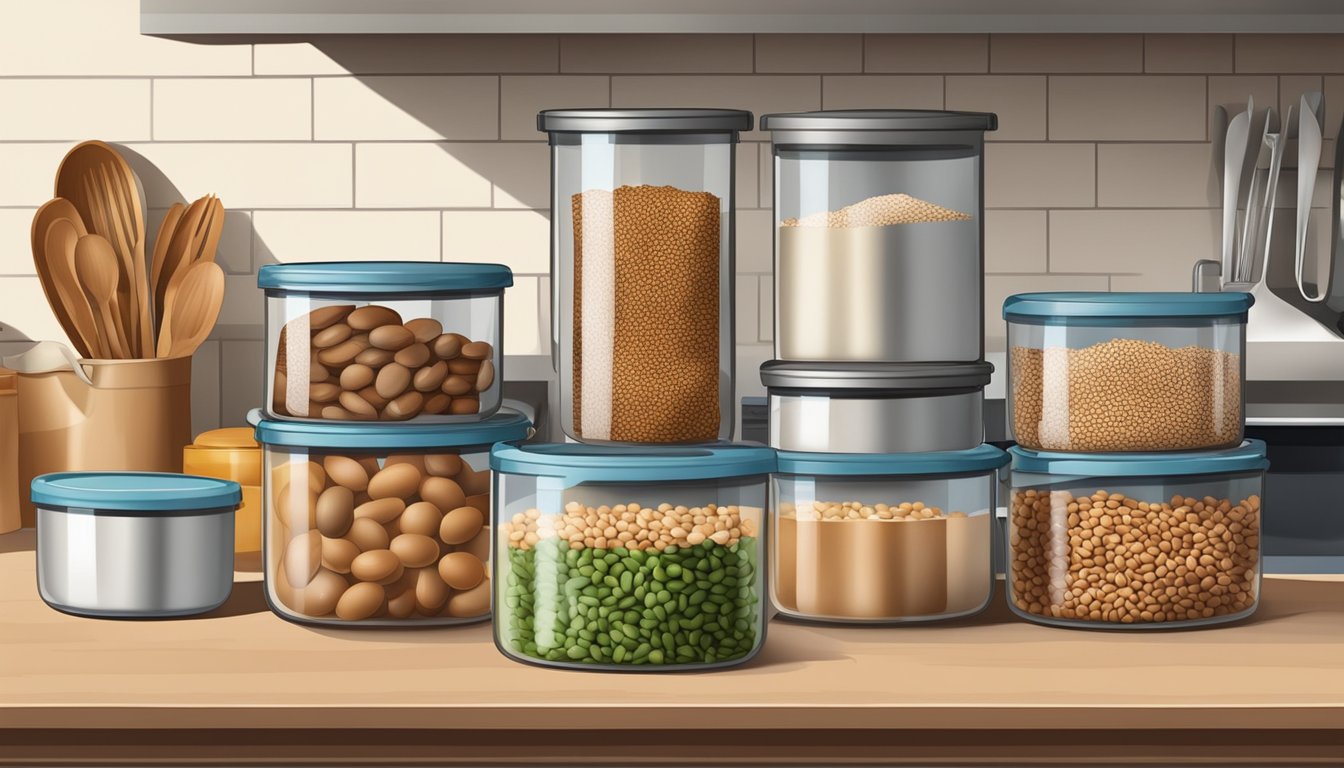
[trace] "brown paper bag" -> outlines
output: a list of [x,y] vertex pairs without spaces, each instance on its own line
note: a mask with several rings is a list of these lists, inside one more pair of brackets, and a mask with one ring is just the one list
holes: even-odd
[[20,494],[18,488],[18,413],[15,376],[11,371],[0,369],[0,535],[21,528]]
[[191,443],[190,378],[192,361],[190,357],[171,359],[123,360],[82,360],[78,362],[88,380],[71,370],[18,374],[18,476],[25,528],[35,525],[35,511],[29,500],[30,481],[40,474],[65,471],[120,470],[181,472],[182,448]]

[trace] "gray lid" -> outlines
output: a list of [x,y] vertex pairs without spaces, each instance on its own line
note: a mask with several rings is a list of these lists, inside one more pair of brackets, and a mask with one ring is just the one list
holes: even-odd
[[732,132],[752,130],[754,117],[750,111],[724,109],[678,108],[583,108],[545,110],[538,113],[537,120],[538,130],[545,132],[593,132],[597,133],[618,132]]
[[997,129],[997,115],[993,113],[929,110],[874,110],[839,110],[770,114],[760,117],[761,130],[814,131],[991,131]]
[[985,361],[934,363],[861,363],[839,362],[804,362],[773,360],[762,364],[760,371],[762,383],[769,389],[860,390],[874,391],[980,388],[989,384],[995,366]]

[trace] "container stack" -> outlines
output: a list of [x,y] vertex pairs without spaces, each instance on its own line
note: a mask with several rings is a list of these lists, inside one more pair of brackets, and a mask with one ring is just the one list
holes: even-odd
[[734,158],[739,131],[752,129],[752,114],[734,110],[666,109],[583,109],[542,111],[537,126],[549,135],[552,154],[552,340],[559,381],[559,420],[570,443],[496,445],[490,463],[498,477],[495,642],[507,656],[526,663],[589,669],[673,670],[738,665],[753,656],[764,641],[764,508],[775,452],[763,446],[727,443],[733,432],[733,328]]
[[997,470],[1008,462],[1005,452],[983,443],[983,393],[994,367],[983,359],[983,135],[997,126],[994,114],[903,110],[861,110],[766,115],[760,127],[771,132],[775,165],[775,358],[760,369],[769,397],[771,443],[778,451],[772,498],[772,599],[777,610],[792,618],[844,622],[889,623],[945,619],[977,613],[989,603],[993,591],[992,554]]
[[1251,294],[1229,293],[1044,293],[1011,296],[1002,307],[1009,338],[1008,422],[1013,439],[1007,582],[1010,608],[1030,621],[1067,626],[1138,628],[1214,624],[1242,619],[1254,612],[1259,595],[1261,497],[1267,464],[1263,442],[1243,439],[1245,332]]
[[252,417],[263,452],[263,554],[267,602],[278,615],[300,623],[345,626],[433,626],[486,620],[491,610],[489,514],[492,490],[487,451],[496,441],[528,438],[532,424],[522,413],[502,407],[503,355],[503,292],[512,282],[511,270],[501,265],[406,262],[274,264],[262,267],[257,281],[266,294],[266,406]]

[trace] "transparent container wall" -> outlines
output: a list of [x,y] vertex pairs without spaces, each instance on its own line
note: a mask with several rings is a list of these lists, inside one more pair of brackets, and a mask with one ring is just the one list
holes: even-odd
[[992,551],[995,474],[937,478],[775,476],[772,551],[772,597],[775,608],[788,616],[835,621],[892,622],[949,618],[977,613],[987,605],[993,592]]
[[983,352],[981,156],[978,147],[911,146],[898,148],[821,150],[775,148],[775,354],[780,360],[899,362],[980,360]]
[[1155,478],[1059,478],[1015,472],[1008,512],[1008,597],[1011,610],[1028,619],[1044,623],[1147,627],[1222,623],[1248,616],[1257,606],[1261,573],[1260,550],[1261,473],[1214,476]]
[[267,293],[267,370],[265,399],[269,416],[288,420],[379,420],[441,422],[476,422],[498,411],[502,392],[502,290],[481,293],[420,296],[322,296],[294,293]]
[[464,452],[448,449],[387,455],[357,450],[266,448],[265,574],[268,603],[281,616],[304,623],[401,626],[466,623],[490,616],[490,473],[486,447],[474,447]]
[[731,438],[733,423],[733,210],[734,144],[726,134],[554,134],[553,139],[553,344],[558,356],[562,427],[570,438],[595,443],[689,443]]
[[1076,321],[1053,324],[1008,323],[1009,349],[1008,426],[1011,438],[1030,449],[1089,452],[1174,451],[1237,446],[1243,438],[1245,325],[1238,320],[1202,318],[1197,321],[1111,321],[1105,325]]
[[727,666],[745,662],[756,653],[764,639],[763,517],[767,477],[644,484],[591,483],[566,488],[558,479],[518,475],[500,475],[496,521],[500,532],[496,544],[496,642],[504,653],[519,660],[553,666],[658,669]]

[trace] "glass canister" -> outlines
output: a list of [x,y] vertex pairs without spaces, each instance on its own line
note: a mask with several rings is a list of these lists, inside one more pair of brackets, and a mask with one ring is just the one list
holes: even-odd
[[183,449],[183,471],[187,474],[231,480],[241,486],[242,501],[235,514],[234,546],[237,553],[254,553],[262,551],[262,453],[250,426],[211,430],[198,435],[192,445]]
[[775,166],[775,358],[794,361],[933,362],[972,361],[983,359],[983,134],[998,127],[995,114],[909,110],[847,110],[765,115],[760,128],[771,131]]
[[977,613],[987,606],[993,593],[992,546],[998,469],[1008,464],[1008,454],[988,444],[967,450],[910,454],[832,454],[780,451],[773,486],[771,577],[773,603],[779,612],[793,618],[843,622],[892,623],[954,618]]
[[552,168],[552,343],[559,376],[561,422],[565,433],[574,440],[602,443],[688,443],[730,439],[733,427],[734,321],[734,161],[738,132],[752,128],[752,114],[744,111],[708,109],[573,109],[541,111],[537,126],[550,136]]
[[1008,514],[1007,587],[1010,609],[1027,620],[1064,626],[1145,628],[1207,625],[1234,621],[1250,615],[1257,607],[1261,574],[1260,528],[1264,479],[1268,466],[1263,442],[1249,439],[1235,448],[1208,452],[1160,453],[1071,454],[1011,448],[1012,474]]
[[526,663],[587,669],[664,671],[724,667],[746,662],[760,649],[765,632],[763,520],[768,478],[775,465],[773,449],[743,444],[632,447],[576,444],[497,445],[491,452],[491,467],[496,472],[495,525],[496,644],[505,655]]
[[1008,326],[1008,383],[1007,401],[1009,437],[1033,450],[1078,452],[1177,451],[1235,447],[1243,438],[1246,320],[1254,298],[1249,293],[1147,293],[1061,292],[1021,294],[1007,298],[1002,311]]
[[466,422],[481,421],[499,409],[502,393],[503,291],[512,284],[512,272],[503,265],[420,262],[343,262],[265,265],[258,272],[258,284],[266,293],[267,359],[266,406],[269,417],[294,420]]
[[504,408],[481,423],[456,425],[307,423],[256,418],[256,435],[265,453],[264,564],[267,600],[273,611],[286,619],[309,624],[392,626],[453,624],[484,620],[490,612],[488,517],[491,491],[488,451],[495,441],[527,439],[532,429],[528,418]]

